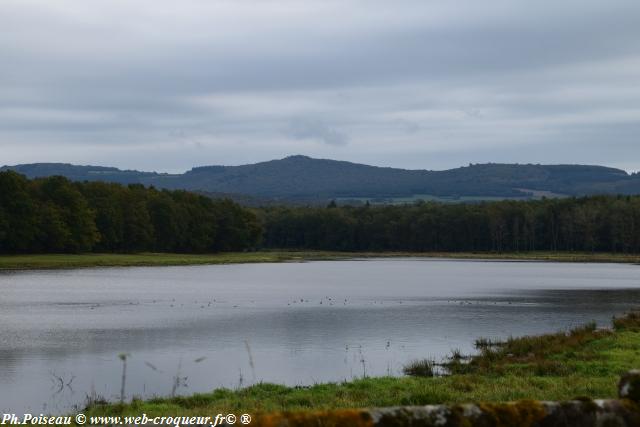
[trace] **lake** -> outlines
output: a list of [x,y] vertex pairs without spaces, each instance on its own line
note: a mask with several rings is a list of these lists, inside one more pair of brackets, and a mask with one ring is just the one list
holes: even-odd
[[89,395],[118,400],[122,365],[119,354],[127,353],[126,397],[197,393],[219,387],[237,388],[261,381],[297,385],[348,380],[364,376],[401,375],[402,366],[411,360],[425,357],[440,360],[456,348],[470,354],[477,337],[497,338],[562,330],[591,321],[610,326],[611,317],[634,307],[640,302],[640,265],[521,262],[496,262],[429,259],[370,259],[366,260],[172,267],[104,268],[52,271],[0,272],[0,412],[63,413],[83,404]]

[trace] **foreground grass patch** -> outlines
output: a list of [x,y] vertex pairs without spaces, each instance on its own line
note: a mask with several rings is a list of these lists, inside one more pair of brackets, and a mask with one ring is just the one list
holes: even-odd
[[289,387],[271,384],[260,384],[237,390],[219,389],[212,392],[185,397],[162,398],[145,401],[135,400],[129,404],[121,405],[97,404],[89,406],[87,413],[93,415],[139,414],[144,412],[150,415],[214,415],[221,412],[240,412],[257,413],[262,412],[377,407],[482,401],[509,401],[522,399],[565,400],[584,397],[595,398],[615,398],[617,394],[616,386],[621,374],[630,369],[640,367],[640,315],[630,315],[614,322],[616,326],[613,330],[598,330],[590,324],[569,332],[511,339],[488,347],[468,363],[457,360],[457,374],[438,377],[365,378],[338,384],[320,384],[308,387]]

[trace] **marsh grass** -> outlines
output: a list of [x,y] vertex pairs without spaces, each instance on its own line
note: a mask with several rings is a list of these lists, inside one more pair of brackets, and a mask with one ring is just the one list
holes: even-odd
[[585,396],[593,398],[613,398],[617,396],[616,385],[622,373],[630,369],[640,367],[640,313],[631,313],[614,321],[615,328],[611,330],[598,330],[592,323],[566,332],[508,339],[468,360],[453,353],[448,362],[458,369],[447,376],[425,377],[419,376],[364,378],[342,383],[318,384],[304,388],[262,383],[236,390],[221,389],[185,397],[161,398],[144,401],[135,401],[130,404],[92,404],[87,409],[87,415],[138,414],[144,412],[150,415],[198,415],[240,411],[254,414],[259,412],[332,409],[341,408],[376,407],[481,401],[509,401],[522,399],[565,400]]
[[482,337],[478,338],[474,341],[474,347],[478,350],[482,350],[486,348],[494,347],[498,346],[502,344],[502,342],[493,340],[489,338]]
[[163,266],[275,262],[325,260],[336,260],[358,258],[408,257],[497,260],[524,260],[566,262],[601,262],[640,263],[640,255],[599,253],[563,252],[513,252],[507,253],[485,252],[474,253],[466,252],[426,252],[422,253],[410,252],[353,252],[264,250],[252,252],[200,254],[150,253],[119,254],[113,253],[55,254],[0,255],[0,270],[61,269],[76,268],[126,266]]
[[121,387],[120,396],[120,403],[123,403],[125,399],[126,377],[127,365],[127,360],[128,354],[126,353],[122,353],[118,355],[118,356],[122,363]]
[[538,375],[549,375],[568,374],[571,370],[561,363],[549,359],[551,355],[561,354],[577,349],[582,348],[592,341],[611,335],[613,331],[602,329],[597,329],[596,324],[592,322],[565,332],[559,332],[550,334],[518,337],[513,337],[501,342],[493,342],[488,345],[476,346],[480,349],[480,354],[471,358],[468,372],[481,373],[491,373],[499,372],[511,365],[530,365]]
[[635,311],[630,313],[629,313],[622,317],[618,318],[614,317],[613,320],[613,326],[614,330],[618,331],[629,330],[636,331],[640,330],[640,311]]
[[[105,254],[92,253],[88,254],[47,254],[25,255],[0,255],[0,270],[62,269],[73,268],[100,267],[156,266],[204,265],[210,264],[252,263],[294,261],[303,259],[303,255],[296,252],[275,252],[218,253],[210,254],[185,254],[165,253]],[[330,256],[321,252],[310,252],[304,254],[304,259],[321,259]]]
[[421,359],[412,361],[405,365],[402,370],[405,375],[417,377],[435,377],[435,372],[434,370],[435,366],[435,362],[431,360],[427,359]]

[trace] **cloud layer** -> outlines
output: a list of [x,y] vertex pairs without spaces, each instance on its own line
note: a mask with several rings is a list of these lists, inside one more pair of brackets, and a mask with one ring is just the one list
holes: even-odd
[[184,0],[178,3],[160,0],[82,2],[78,0],[7,0],[0,3],[0,147],[3,164],[48,161],[101,164],[149,170],[180,171],[201,164],[239,164],[298,154],[401,167],[439,169],[486,161],[605,164],[637,171],[640,166],[640,1],[531,1],[497,0],[479,1],[283,0]]

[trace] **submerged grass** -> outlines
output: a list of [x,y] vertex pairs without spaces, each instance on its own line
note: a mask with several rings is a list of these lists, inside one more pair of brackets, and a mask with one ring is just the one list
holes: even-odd
[[513,338],[484,347],[480,354],[471,358],[468,362],[454,354],[449,361],[456,366],[452,375],[436,377],[393,377],[365,378],[337,384],[319,384],[307,387],[289,387],[265,383],[237,390],[219,389],[212,392],[184,397],[161,398],[145,401],[135,400],[129,404],[94,404],[87,408],[87,415],[147,414],[152,415],[214,415],[221,412],[246,412],[252,414],[262,412],[417,405],[479,401],[509,401],[522,399],[561,400],[585,397],[596,398],[613,398],[617,395],[616,384],[623,372],[640,366],[640,313],[632,313],[619,319],[614,319],[614,329],[601,331],[591,324],[566,332],[536,336]]
[[0,255],[0,270],[51,269],[93,267],[126,266],[159,266],[273,262],[351,259],[353,258],[400,257],[468,259],[489,260],[536,261],[571,262],[597,262],[640,263],[640,255],[596,253],[556,252],[537,252],[495,253],[491,252],[471,253],[432,252],[426,253],[404,252],[341,252],[319,251],[274,251],[204,254],[148,253],[124,254],[102,253],[78,254],[43,254],[21,255]]
[[435,376],[434,368],[435,362],[428,359],[424,359],[420,360],[415,360],[409,363],[403,367],[403,372],[405,375],[419,377],[431,377]]

